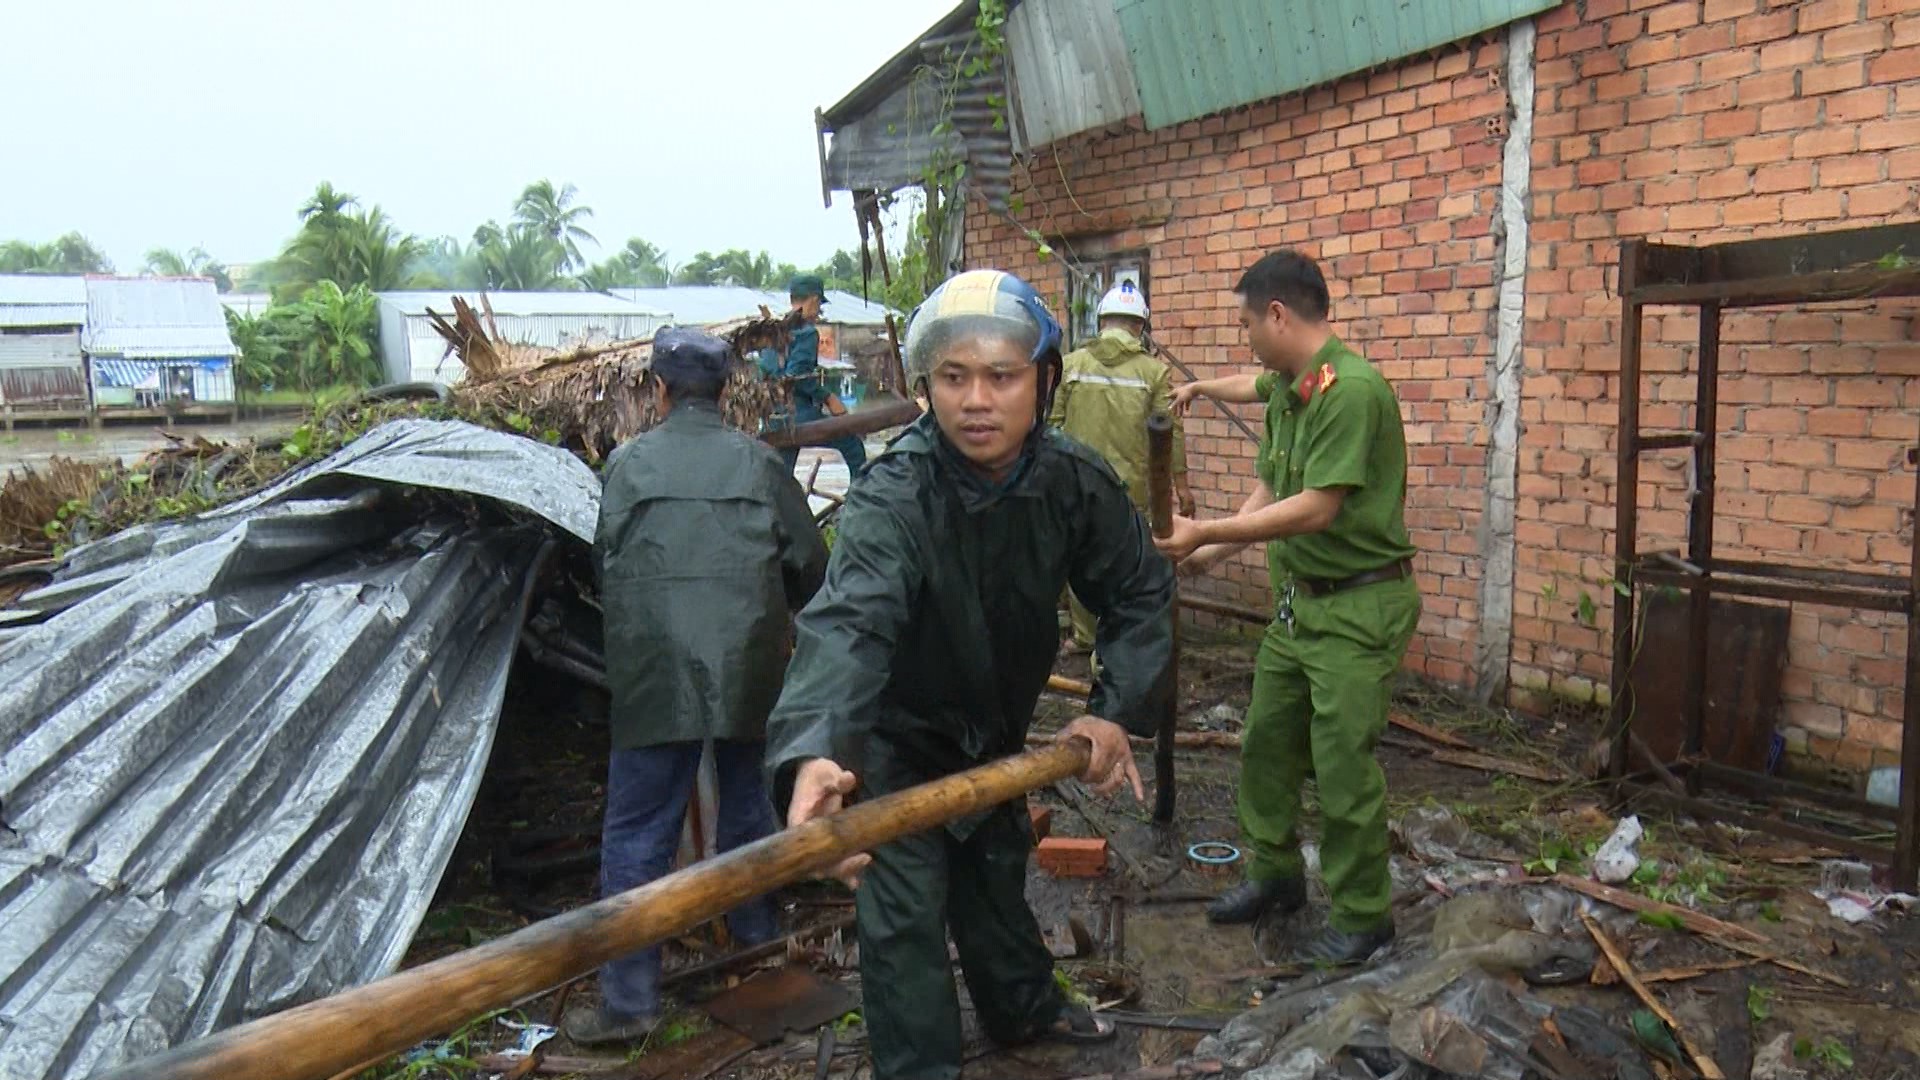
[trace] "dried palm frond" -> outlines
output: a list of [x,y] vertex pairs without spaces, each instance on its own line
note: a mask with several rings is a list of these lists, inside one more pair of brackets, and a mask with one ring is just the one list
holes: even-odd
[[[453,389],[456,410],[566,446],[594,464],[621,443],[653,427],[659,418],[649,379],[652,337],[613,342],[585,342],[563,351],[504,340],[498,326],[457,296],[452,319],[429,312],[436,329],[467,368],[467,378]],[[709,331],[729,341],[741,362],[729,383],[725,419],[739,430],[756,434],[777,405],[777,387],[760,378],[745,358],[765,347],[786,347],[792,326],[788,317],[773,317],[763,309],[760,316],[707,327]]]

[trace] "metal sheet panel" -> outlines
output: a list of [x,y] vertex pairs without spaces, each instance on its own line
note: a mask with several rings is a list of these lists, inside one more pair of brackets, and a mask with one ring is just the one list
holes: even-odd
[[1353,0],[1336,5],[1320,0],[1113,0],[1148,127],[1159,128],[1230,108],[1285,95],[1392,62],[1559,6],[1560,0]]
[[213,282],[203,279],[137,279],[96,277],[87,279],[88,310],[82,345],[90,355],[133,358],[230,357],[239,354],[229,334],[224,310]]
[[1006,34],[1012,73],[1020,148],[1041,147],[1070,135],[1123,121],[1142,113],[1131,62],[1111,0],[1027,0],[1009,13]]
[[0,327],[41,326],[79,326],[85,322],[88,301],[86,279],[78,276],[31,274],[0,275]]
[[84,407],[87,402],[86,387],[81,368],[74,366],[0,368],[0,403],[12,408],[30,408],[57,406]]
[[[558,448],[457,423],[394,421],[250,499],[193,520],[140,527],[72,552],[54,585],[23,597],[0,644],[0,806],[0,973],[0,1076],[75,1079],[203,1034],[376,978],[395,969],[427,908],[472,804],[485,766],[539,551],[560,531],[588,541],[597,512],[598,481],[580,461]],[[551,524],[505,524],[503,514],[473,520],[379,497],[380,484],[438,488],[529,511]]]
[[0,334],[0,370],[28,367],[32,368],[70,366],[77,369],[82,361],[79,332],[75,330],[66,332],[21,334]]
[[[672,286],[614,288],[612,295],[670,313],[670,322],[681,325],[708,326],[757,315],[762,305],[777,315],[792,306],[784,289],[757,289],[727,285],[676,285]],[[855,293],[829,289],[821,321],[831,325],[856,326],[883,326],[888,310],[884,305],[863,299]],[[880,283],[876,268],[874,284]]]

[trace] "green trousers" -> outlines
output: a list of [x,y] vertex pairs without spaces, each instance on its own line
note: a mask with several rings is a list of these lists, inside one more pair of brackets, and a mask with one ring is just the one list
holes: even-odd
[[1304,873],[1297,835],[1303,781],[1316,778],[1323,823],[1320,863],[1331,900],[1331,924],[1347,932],[1371,930],[1389,921],[1391,892],[1385,776],[1372,752],[1387,723],[1392,681],[1419,620],[1421,604],[1416,583],[1408,579],[1365,586],[1319,598],[1296,595],[1291,606],[1293,620],[1279,619],[1268,628],[1259,650],[1253,689],[1243,735],[1239,812],[1242,834],[1251,847],[1248,876],[1256,881],[1299,876]]
[[993,810],[963,840],[947,828],[926,832],[877,848],[855,897],[864,1012],[876,1080],[956,1080],[963,1061],[962,1018],[947,945],[950,930],[972,1002],[987,1036],[1007,1046],[1032,1038],[1056,1020],[1065,1002],[1053,978],[1053,960],[1025,898],[1026,871],[1034,840],[1023,800]]

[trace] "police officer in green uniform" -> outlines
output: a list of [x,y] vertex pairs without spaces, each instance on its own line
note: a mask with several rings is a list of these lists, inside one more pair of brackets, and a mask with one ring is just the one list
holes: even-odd
[[[908,328],[905,360],[908,377],[932,407],[871,463],[841,512],[825,585],[797,619],[797,649],[769,724],[767,765],[790,826],[837,811],[849,795],[882,796],[1020,751],[1057,651],[1056,598],[1068,583],[1097,618],[1097,643],[1106,661],[1084,715],[1064,729],[1094,744],[1085,780],[1110,793],[1125,784],[1145,798],[1127,733],[1150,734],[1167,685],[1174,575],[1114,472],[1098,455],[1043,423],[1060,368],[1058,325],[1027,283],[999,271],[971,271],[948,280],[918,308]],[[877,1080],[951,1080],[961,1073],[963,1029],[947,944],[950,932],[984,1032],[1003,1045],[1039,1038],[1086,1041],[1109,1038],[1114,1027],[1064,1000],[1024,889],[1033,836],[1024,806],[1016,801],[841,863],[835,874],[855,885],[864,1005]]]
[[1328,327],[1329,293],[1319,268],[1303,254],[1282,249],[1256,261],[1235,286],[1252,349],[1266,372],[1191,383],[1174,391],[1180,407],[1199,394],[1230,402],[1266,401],[1266,425],[1257,463],[1262,483],[1234,517],[1201,521],[1176,516],[1171,535],[1158,545],[1188,573],[1202,571],[1250,543],[1266,541],[1277,614],[1261,644],[1244,735],[1239,803],[1242,832],[1253,848],[1246,879],[1208,910],[1216,923],[1251,923],[1267,911],[1303,907],[1307,895],[1296,833],[1302,781],[1316,777],[1323,820],[1321,867],[1333,903],[1327,930],[1303,950],[1303,959],[1332,963],[1360,961],[1393,938],[1384,775],[1372,752],[1387,723],[1391,682],[1418,623],[1421,605],[1410,563],[1414,551],[1404,524],[1407,455],[1401,416],[1392,388],[1370,364],[1340,341]]

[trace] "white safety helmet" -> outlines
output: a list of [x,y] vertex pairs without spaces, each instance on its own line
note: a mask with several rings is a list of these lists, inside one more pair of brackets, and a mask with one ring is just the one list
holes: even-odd
[[1144,323],[1149,320],[1149,310],[1146,302],[1133,281],[1122,281],[1119,285],[1109,290],[1100,301],[1097,311],[1099,319],[1114,315],[1133,317]]

